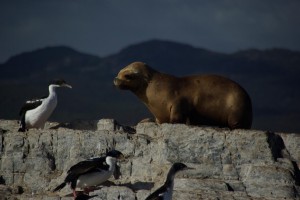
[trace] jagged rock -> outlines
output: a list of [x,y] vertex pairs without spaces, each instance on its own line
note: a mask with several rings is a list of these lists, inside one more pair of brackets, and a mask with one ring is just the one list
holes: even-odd
[[68,200],[72,199],[70,187],[66,187],[58,193],[51,192],[64,178],[69,167],[81,160],[104,154],[107,150],[115,148],[119,150],[126,156],[126,160],[119,162],[122,176],[119,180],[109,179],[114,184],[108,184],[92,193],[95,200],[100,199],[108,200],[117,199],[143,199],[163,183],[169,168],[173,162],[182,162],[195,169],[178,173],[175,180],[174,193],[174,199],[289,199],[300,199],[299,159],[300,139],[298,134],[276,133],[254,130],[233,130],[204,127],[189,126],[180,124],[170,124],[140,123],[134,128],[120,125],[113,119],[104,119],[97,121],[79,121],[68,124],[47,123],[45,130],[32,130],[19,134],[17,121],[5,120],[0,120],[0,199],[17,199]]

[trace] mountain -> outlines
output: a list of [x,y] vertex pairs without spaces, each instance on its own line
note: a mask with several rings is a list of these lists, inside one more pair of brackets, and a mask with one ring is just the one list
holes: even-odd
[[175,42],[158,40],[152,40],[131,45],[121,50],[117,53],[106,57],[100,57],[86,54],[64,46],[48,47],[14,56],[0,66],[0,118],[11,119],[17,118],[18,110],[26,99],[47,93],[47,84],[51,79],[62,77],[73,86],[72,90],[59,90],[59,104],[51,119],[57,121],[71,121],[75,119],[86,119],[113,118],[124,124],[134,124],[144,118],[151,116],[144,105],[130,92],[117,90],[113,85],[112,81],[120,69],[134,61],[143,61],[160,71],[178,76],[207,73],[219,74],[230,78],[241,84],[248,92],[252,98],[254,114],[253,128],[289,132],[300,132],[300,126],[298,122],[300,118],[300,93],[299,89],[300,81],[300,52],[277,48],[264,50],[252,49],[240,51],[230,54],[215,52],[185,44]]
[[24,53],[11,57],[7,62],[2,65],[0,65],[0,69],[2,72],[0,76],[1,80],[10,80],[14,79],[20,81],[36,81],[40,79],[46,78],[50,75],[64,74],[66,72],[71,73],[86,70],[98,66],[101,60],[99,57],[81,53],[69,47],[63,46],[57,46],[55,47],[48,47],[29,52]]
[[184,44],[167,41],[155,40],[148,41],[130,46],[122,50],[118,53],[114,55],[104,58],[113,65],[117,65],[124,66],[131,62],[138,61],[146,62],[151,66],[157,66],[161,70],[167,73],[171,73],[176,75],[180,75],[190,73],[194,73],[198,71],[201,65],[202,71],[210,71],[212,65],[218,67],[222,63],[226,61],[228,55],[214,52]]

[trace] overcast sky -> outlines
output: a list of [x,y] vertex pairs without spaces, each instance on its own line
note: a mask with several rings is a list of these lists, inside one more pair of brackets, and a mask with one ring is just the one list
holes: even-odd
[[294,50],[300,50],[300,0],[0,0],[0,63],[5,61],[11,56],[25,51],[29,51],[47,46],[62,45],[68,45],[80,51],[101,56],[105,56],[117,52],[128,45],[152,39],[163,39],[175,41],[220,52],[231,52],[248,48],[257,48],[262,49],[276,47],[288,48]]

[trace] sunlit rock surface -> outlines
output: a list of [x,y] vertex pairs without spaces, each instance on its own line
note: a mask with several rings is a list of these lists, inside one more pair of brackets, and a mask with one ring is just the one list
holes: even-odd
[[214,199],[300,199],[300,134],[286,133],[271,133],[266,131],[250,130],[233,130],[172,124],[139,123],[136,127],[123,126],[111,119],[104,119],[92,121],[77,121],[67,124],[47,123],[45,130],[30,130],[25,133],[18,133],[18,121],[6,120],[0,120],[0,199],[21,199],[66,200],[72,199],[69,185],[56,194],[51,191],[62,182],[66,175],[67,170],[75,163],[88,158],[103,155],[107,150],[116,149],[121,151],[127,158],[119,163],[122,176],[117,181],[112,177],[109,183],[90,194],[97,196],[92,199],[112,200],[143,199],[163,183],[169,168],[173,162],[182,162],[195,169],[182,172],[176,174],[173,199],[177,200]]

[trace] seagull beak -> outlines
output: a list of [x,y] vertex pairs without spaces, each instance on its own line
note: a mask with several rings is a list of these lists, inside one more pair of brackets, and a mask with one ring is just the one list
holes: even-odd
[[68,84],[64,84],[61,86],[66,87],[72,89],[72,86]]

